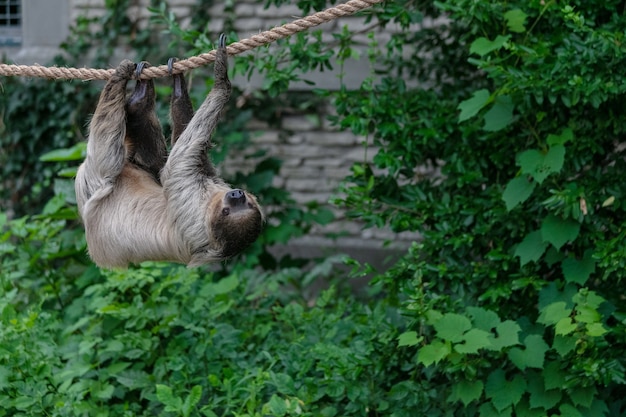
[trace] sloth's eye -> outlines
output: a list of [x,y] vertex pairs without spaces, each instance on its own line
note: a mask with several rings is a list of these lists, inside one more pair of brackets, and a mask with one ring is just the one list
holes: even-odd
[[230,214],[230,208],[226,207],[222,209],[222,215],[226,216]]

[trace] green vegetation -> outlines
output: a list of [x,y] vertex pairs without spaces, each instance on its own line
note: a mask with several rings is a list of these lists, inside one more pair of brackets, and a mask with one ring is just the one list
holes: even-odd
[[[263,204],[277,207],[260,241],[237,261],[211,269],[188,269],[176,265],[148,263],[123,271],[100,271],[89,262],[71,194],[71,179],[53,179],[57,170],[69,176],[82,150],[76,139],[98,89],[82,84],[6,80],[2,97],[5,130],[0,137],[3,181],[0,192],[13,202],[2,209],[25,216],[11,219],[0,213],[0,415],[35,416],[266,416],[626,416],[625,206],[626,178],[624,103],[626,84],[625,5],[617,1],[450,1],[390,2],[362,14],[371,25],[399,27],[384,45],[369,34],[370,75],[358,90],[320,91],[304,107],[326,99],[335,105],[334,124],[372,139],[378,149],[372,164],[355,164],[333,201],[368,226],[388,226],[397,231],[415,231],[422,235],[395,264],[382,271],[340,256],[314,261],[275,257],[266,249],[331,218],[320,207],[297,207],[285,191],[271,186],[281,162],[261,152],[248,156],[258,161],[256,171],[232,179],[259,194]],[[243,146],[249,138],[236,127],[252,116],[272,121],[271,97],[287,97],[289,82],[304,78],[308,70],[342,64],[356,54],[353,32],[335,33],[335,44],[320,46],[318,30],[280,42],[277,52],[236,58],[235,72],[261,72],[268,88],[242,109],[231,108],[215,158]],[[117,43],[146,45],[147,35],[136,33],[123,14],[126,2],[111,2],[100,24],[113,28],[108,39],[90,38],[87,22],[80,22],[67,49],[76,58],[98,41],[104,54]],[[169,32],[166,56],[208,50],[215,35],[202,32],[209,16],[197,20],[197,31],[181,29],[166,8],[154,3],[153,24]],[[343,285],[351,276],[374,275],[367,299],[356,299]],[[313,300],[304,296],[319,277],[334,283]],[[325,7],[324,1],[297,1],[303,13]],[[12,194],[15,184],[27,184],[43,194]],[[65,99],[34,108],[38,96]],[[55,181],[55,197],[45,195]],[[419,168],[430,166],[432,173],[425,176]]]

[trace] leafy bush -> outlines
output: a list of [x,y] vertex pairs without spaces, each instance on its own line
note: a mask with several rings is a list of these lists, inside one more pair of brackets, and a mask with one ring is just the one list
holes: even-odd
[[[422,377],[439,386],[440,394],[432,403],[460,415],[574,416],[623,415],[625,408],[623,292],[624,211],[622,202],[625,168],[622,141],[625,129],[620,110],[623,106],[626,49],[623,44],[624,14],[617,2],[570,2],[566,6],[552,2],[480,2],[460,0],[433,3],[449,20],[432,30],[402,33],[377,63],[383,66],[380,81],[367,83],[361,91],[341,93],[337,98],[338,122],[357,133],[372,136],[381,149],[374,158],[375,170],[367,164],[356,165],[343,191],[348,195],[342,201],[354,215],[373,225],[389,224],[396,231],[419,231],[424,238],[401,261],[379,278],[414,322],[401,338],[402,345],[414,346]],[[433,88],[411,89],[393,73],[396,69],[415,68]],[[386,13],[395,18],[408,15],[407,22],[419,19],[421,13],[387,4]],[[422,176],[415,169],[420,166],[430,167],[430,173]]]

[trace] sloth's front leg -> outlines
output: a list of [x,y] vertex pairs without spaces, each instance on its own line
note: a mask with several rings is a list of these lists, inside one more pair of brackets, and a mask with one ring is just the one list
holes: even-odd
[[194,115],[194,111],[192,105],[188,92],[184,75],[182,73],[178,74],[172,74],[173,66],[175,58],[170,58],[168,61],[168,66],[169,70],[172,75],[172,92],[170,106],[170,116],[172,124],[171,144],[174,145],[181,134],[187,126]]

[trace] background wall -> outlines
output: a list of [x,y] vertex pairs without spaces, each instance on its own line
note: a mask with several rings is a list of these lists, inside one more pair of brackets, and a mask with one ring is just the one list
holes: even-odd
[[[356,136],[349,132],[339,131],[328,122],[325,109],[311,114],[291,107],[285,109],[279,127],[271,127],[262,121],[254,121],[244,128],[251,132],[253,145],[268,150],[269,154],[284,161],[280,174],[275,181],[275,185],[287,188],[298,203],[303,204],[314,201],[327,206],[329,197],[337,193],[337,185],[348,174],[352,163],[369,159],[377,152],[365,138]],[[66,0],[51,2],[44,0],[23,1],[23,44],[21,49],[7,50],[9,60],[22,64],[43,63],[59,51],[55,48],[69,34],[69,26],[80,17],[95,17],[104,14],[104,0]],[[395,248],[404,248],[418,236],[410,233],[397,235],[386,229],[362,229],[358,221],[346,218],[341,210],[328,204],[336,216],[336,221],[314,231],[311,235],[291,241],[289,248],[278,249],[313,256],[319,253],[338,250],[376,262],[395,252]],[[298,8],[287,4],[266,9],[255,1],[237,1],[234,7],[235,27],[241,39],[303,16]],[[393,25],[384,29],[369,27],[363,17],[345,17],[320,26],[324,31],[322,41],[331,42],[334,34],[346,27],[352,32],[358,32],[362,38],[363,51],[369,42],[368,35],[372,30],[379,44],[384,44],[394,29]],[[372,71],[367,59],[346,60],[342,82],[349,88],[356,88]],[[307,79],[315,83],[314,87],[337,90],[340,86],[338,66],[333,64],[334,70],[307,74]],[[140,27],[150,27],[150,0],[136,0],[128,10],[129,18]],[[188,0],[168,0],[168,6],[185,28],[190,23],[193,8],[199,2]],[[220,32],[226,19],[223,2],[215,2],[208,12],[212,19],[206,24],[210,32]],[[252,95],[254,89],[263,89],[263,80],[258,77],[247,78],[239,76],[232,83]],[[242,158],[233,157],[223,164],[222,171],[228,172],[228,167],[246,165]],[[120,50],[108,63],[113,68],[122,58],[129,58],[124,50]],[[294,91],[310,91],[312,86],[302,82],[292,85]],[[261,48],[247,53],[260,54],[271,53],[271,49]],[[379,250],[387,242],[385,251]],[[156,32],[162,31],[155,27]]]

